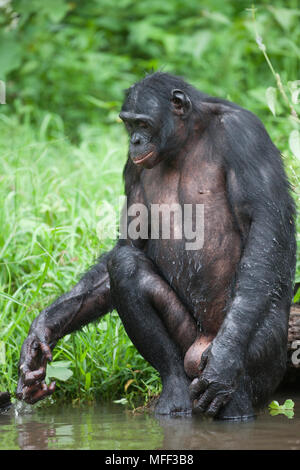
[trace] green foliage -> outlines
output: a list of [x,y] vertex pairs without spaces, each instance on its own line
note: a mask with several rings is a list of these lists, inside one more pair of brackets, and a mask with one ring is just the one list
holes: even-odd
[[[115,122],[124,89],[153,69],[160,68],[187,77],[193,84],[209,93],[231,98],[254,111],[266,114],[267,108],[264,94],[267,87],[272,85],[266,63],[254,40],[254,30],[249,1],[245,0],[224,2],[220,0],[191,1],[177,0],[154,1],[140,0],[92,0],[88,2],[60,0],[48,2],[20,0],[9,1],[12,10],[2,9],[2,24],[6,26],[0,32],[0,79],[8,81],[7,108],[38,121],[44,111],[62,117],[68,131],[74,134],[83,122]],[[297,62],[300,56],[299,47],[299,13],[296,0],[271,2],[258,1],[256,18],[258,30],[262,31],[275,68],[283,74],[284,81],[298,79]]]
[[51,378],[52,379],[57,379],[61,381],[67,381],[73,374],[72,370],[70,370],[69,366],[71,365],[71,361],[55,361],[50,364],[49,363],[47,367],[46,382],[49,383]]
[[279,414],[284,414],[287,418],[292,419],[294,416],[294,404],[293,400],[289,399],[285,400],[285,401],[283,405],[279,405],[278,401],[273,401],[269,404],[269,408],[271,416],[275,416]]
[[[106,203],[117,209],[118,197],[123,192],[122,169],[125,160],[126,134],[120,134],[120,127],[107,129],[89,128],[82,133],[80,145],[72,145],[63,134],[54,141],[44,140],[43,122],[39,130],[19,123],[17,118],[7,118],[1,123],[2,128],[0,169],[1,179],[0,190],[1,220],[0,247],[0,390],[15,391],[17,380],[17,366],[22,343],[26,336],[31,323],[41,310],[58,296],[72,287],[86,269],[93,264],[100,253],[111,248],[113,241],[108,235],[105,239],[98,237],[99,209]],[[145,398],[160,391],[160,382],[157,374],[138,354],[126,334],[118,316],[114,311],[97,323],[86,326],[78,333],[66,336],[54,350],[53,361],[48,368],[47,378],[55,379],[57,384],[56,399],[65,400],[119,399],[125,394],[129,403],[141,404]],[[132,379],[131,385],[126,385]]]

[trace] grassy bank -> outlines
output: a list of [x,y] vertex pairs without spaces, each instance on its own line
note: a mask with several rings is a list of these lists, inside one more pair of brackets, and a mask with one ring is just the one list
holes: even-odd
[[[70,289],[88,267],[93,264],[98,255],[112,246],[113,242],[110,238],[100,239],[99,221],[109,217],[108,205],[117,206],[119,195],[123,192],[122,169],[126,155],[125,135],[117,128],[103,130],[90,128],[82,130],[81,143],[74,146],[58,131],[56,138],[48,139],[46,121],[34,132],[31,127],[6,118],[1,122],[2,132],[0,146],[0,205],[1,209],[0,260],[0,292],[0,390],[15,390],[17,378],[17,366],[21,345],[27,334],[31,322],[42,309],[59,295]],[[131,401],[135,394],[143,396],[149,392],[156,393],[158,389],[157,374],[138,354],[129,340],[116,313],[112,313],[97,323],[89,325],[76,334],[66,336],[54,350],[54,364],[63,365],[62,369],[52,369],[53,376],[69,377],[67,381],[57,380],[56,399],[118,399],[124,397]]]
[[[116,124],[108,128],[82,127],[77,144],[70,142],[57,122],[52,122],[50,115],[46,115],[38,128],[16,118],[0,115],[1,125],[0,154],[0,218],[1,222],[0,245],[0,390],[14,391],[17,383],[17,365],[21,346],[31,323],[41,310],[58,296],[71,288],[89,266],[93,264],[98,255],[112,247],[114,241],[109,237],[101,238],[100,221],[109,221],[111,205],[117,210],[119,197],[123,193],[122,170],[126,156],[127,141],[121,125]],[[55,398],[69,400],[91,400],[98,399],[121,400],[137,404],[141,403],[148,397],[159,392],[160,384],[157,373],[141,358],[128,338],[115,311],[95,324],[89,325],[79,332],[68,336],[61,340],[55,349],[51,376],[58,377]],[[288,144],[290,129],[289,120],[283,117],[274,117],[271,113],[264,122],[273,139],[282,152],[286,168],[295,192],[299,187],[300,162],[291,154]],[[296,276],[300,279],[299,260]]]

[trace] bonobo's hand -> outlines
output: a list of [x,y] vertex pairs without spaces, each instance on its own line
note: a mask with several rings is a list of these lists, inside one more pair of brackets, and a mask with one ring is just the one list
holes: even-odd
[[37,335],[30,333],[23,343],[21,351],[19,366],[19,378],[16,395],[20,399],[25,401],[30,404],[33,404],[49,395],[53,393],[55,389],[55,382],[52,382],[48,387],[45,381],[47,362],[52,360],[52,355],[50,347],[46,342],[40,340]]
[[194,410],[204,413],[209,416],[215,416],[218,412],[230,399],[237,386],[237,379],[241,370],[241,364],[229,352],[221,351],[219,347],[214,347],[213,341],[203,353],[199,367],[199,377],[194,379],[190,386],[190,394]]

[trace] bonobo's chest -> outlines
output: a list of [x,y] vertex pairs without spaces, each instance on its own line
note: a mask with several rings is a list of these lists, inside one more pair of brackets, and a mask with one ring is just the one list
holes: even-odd
[[143,170],[141,177],[142,191],[150,216],[150,226],[149,237],[146,246],[147,255],[152,259],[166,279],[197,317],[201,309],[207,311],[213,307],[214,302],[218,304],[217,310],[221,311],[224,307],[228,289],[240,257],[241,243],[239,234],[234,224],[233,216],[227,199],[225,173],[221,164],[200,158],[195,154],[191,154],[179,165],[169,166],[161,164],[150,170]]
[[214,205],[214,210],[224,210],[224,203],[227,207],[226,184],[225,173],[221,164],[217,162],[208,161],[195,153],[187,156],[177,165],[167,165],[163,162],[150,170],[143,170],[141,177],[141,181],[146,204],[150,209],[151,205],[174,204],[179,204],[184,211],[184,205],[205,205],[209,206]]

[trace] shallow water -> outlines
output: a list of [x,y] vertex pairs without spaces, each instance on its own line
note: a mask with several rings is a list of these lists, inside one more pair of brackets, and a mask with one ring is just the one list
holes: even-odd
[[53,449],[142,450],[208,450],[215,449],[219,450],[236,449],[281,449],[300,450],[300,394],[291,394],[275,397],[281,405],[287,397],[295,401],[294,416],[291,420],[284,415],[270,416],[268,409],[261,413],[252,421],[237,423],[220,422],[201,418],[196,416],[184,417],[162,417],[158,419],[149,414],[134,414],[128,411],[121,405],[114,404],[107,406],[99,405],[87,406],[52,406],[45,408],[32,407],[18,403],[0,416],[0,449],[22,449],[30,450]]

